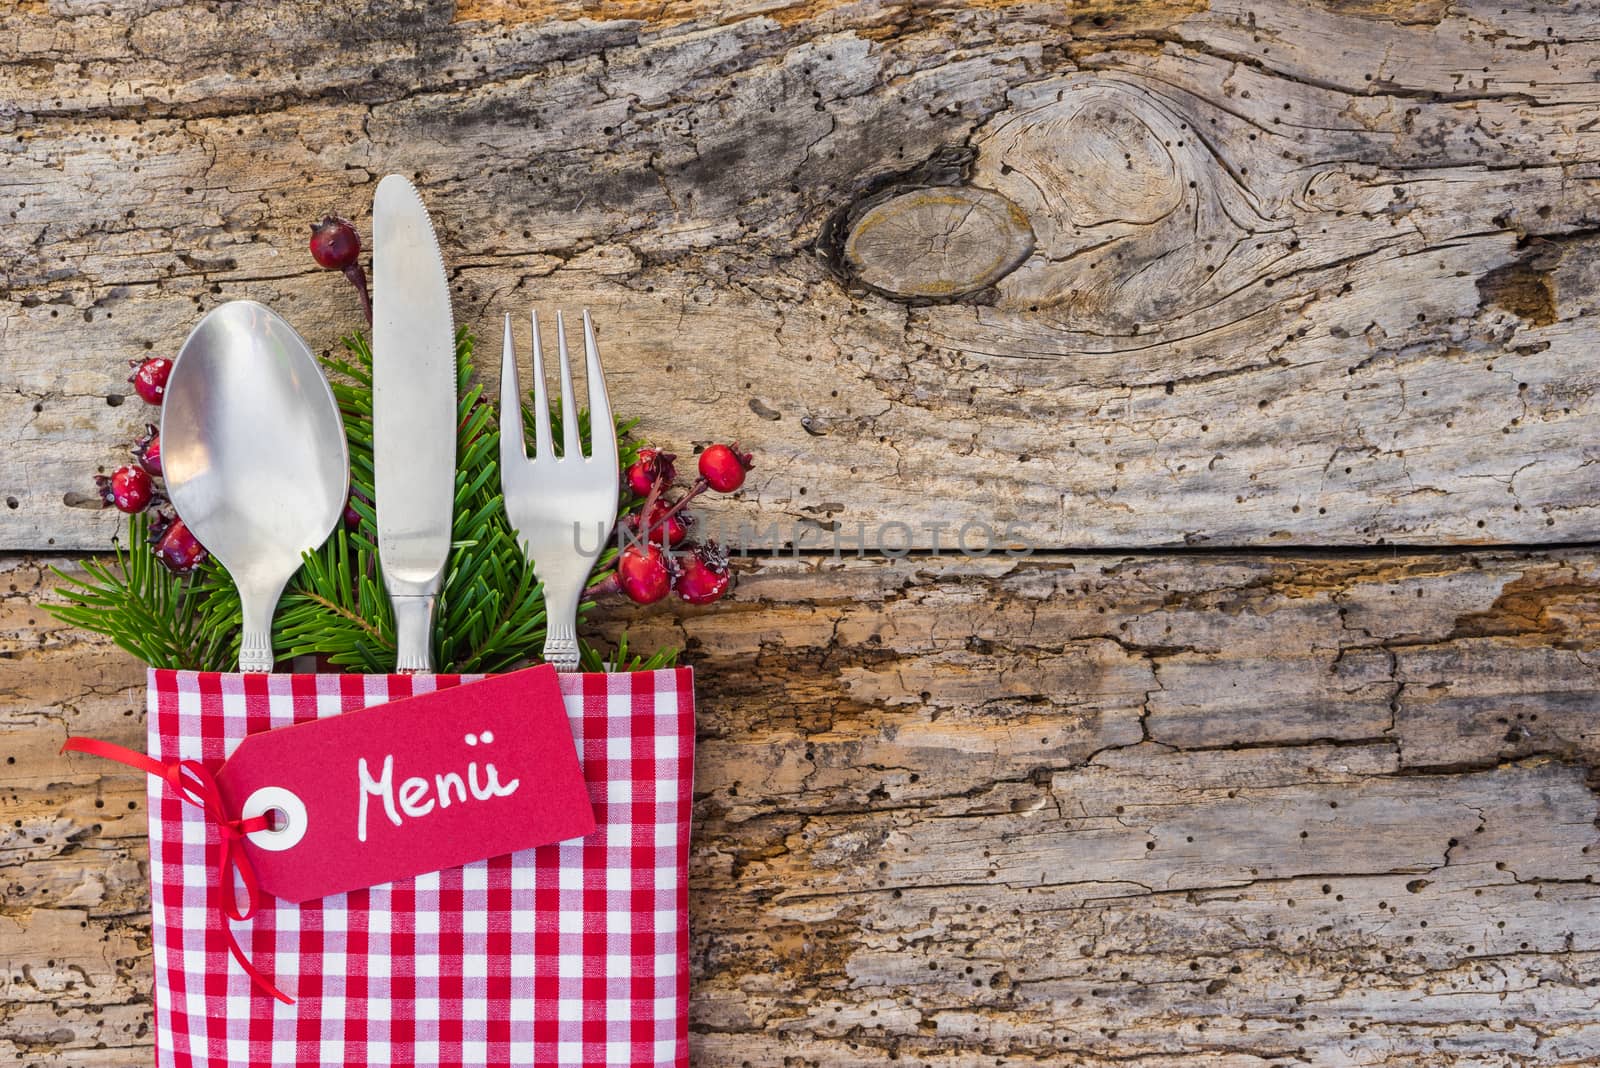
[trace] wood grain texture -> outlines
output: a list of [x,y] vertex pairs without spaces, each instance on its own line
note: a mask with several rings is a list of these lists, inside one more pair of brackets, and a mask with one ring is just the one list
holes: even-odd
[[[734,600],[715,609],[614,615],[639,641],[678,640],[691,650],[701,691],[692,876],[693,1043],[696,1064],[1462,1065],[1591,1063],[1600,1053],[1594,989],[1600,978],[1600,895],[1595,847],[1600,556],[1591,551],[1351,558],[1327,556],[1044,557],[1025,560],[769,561],[747,567]],[[51,622],[37,609],[53,584],[30,558],[11,558],[0,575],[0,629],[6,648],[6,792],[0,799],[0,862],[6,954],[0,1049],[25,1063],[128,1063],[149,1038],[142,783],[111,765],[55,755],[69,731],[139,744],[142,671],[124,657]]]
[[[1523,0],[1087,0],[738,0],[673,4],[579,0],[284,0],[276,4],[23,0],[0,23],[0,547],[26,554],[105,548],[116,517],[70,504],[149,416],[123,380],[127,359],[174,351],[202,311],[228,298],[265,300],[325,349],[359,320],[354,294],[302,252],[307,223],[332,210],[366,224],[373,183],[391,170],[414,176],[445,239],[459,319],[489,336],[505,310],[593,307],[615,403],[670,449],[736,437],[758,453],[747,494],[708,515],[738,542],[799,522],[812,548],[895,523],[923,551],[974,521],[1053,550],[1022,558],[814,554],[746,563],[734,600],[710,610],[613,611],[603,627],[686,647],[701,689],[692,904],[694,1063],[706,1065],[1406,1066],[1586,1065],[1600,1062],[1595,846],[1600,758],[1600,467],[1590,431],[1600,410],[1600,5]],[[0,558],[0,1058],[26,1065],[126,1065],[147,1059],[151,1028],[143,782],[56,750],[69,732],[140,744],[143,674],[127,657],[43,614],[61,555]]]
[[[461,19],[449,3],[294,0],[264,8],[142,1],[118,6],[34,5],[8,18],[0,70],[0,329],[9,372],[0,421],[15,429],[0,481],[0,545],[101,548],[111,519],[61,502],[119,454],[146,414],[122,381],[124,359],[175,349],[201,310],[234,296],[267,300],[322,348],[357,322],[354,297],[301,251],[307,222],[332,209],[365,219],[375,177],[394,169],[416,176],[445,234],[460,320],[485,331],[505,310],[586,304],[596,309],[619,406],[651,415],[651,432],[676,447],[736,435],[762,457],[746,503],[727,508],[729,522],[908,523],[928,547],[932,524],[1013,523],[1039,546],[1242,545],[1581,541],[1596,537],[1600,474],[1584,432],[1596,416],[1595,219],[1600,133],[1593,121],[1600,53],[1591,4],[1177,4],[1088,5],[750,4],[663,9],[660,19],[559,19],[572,5],[501,4]],[[905,256],[903,293],[857,285],[819,242],[835,215],[892,184],[935,183],[1018,208],[1035,240],[1031,254],[992,283],[958,294],[935,258]]]

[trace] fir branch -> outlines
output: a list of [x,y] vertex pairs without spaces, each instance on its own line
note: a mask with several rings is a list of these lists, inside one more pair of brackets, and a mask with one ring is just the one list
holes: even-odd
[[112,566],[92,559],[82,562],[83,577],[51,568],[66,584],[60,592],[65,602],[45,606],[63,622],[109,636],[116,645],[153,667],[225,670],[237,655],[236,638],[230,658],[229,633],[200,611],[199,575],[179,576],[168,571],[148,549],[149,517],[140,513],[129,518],[126,545],[118,538]]
[[626,630],[619,637],[616,649],[608,656],[598,647],[587,643],[580,643],[580,668],[587,672],[630,672],[655,670],[675,666],[680,651],[673,647],[664,647],[647,656],[631,653]]

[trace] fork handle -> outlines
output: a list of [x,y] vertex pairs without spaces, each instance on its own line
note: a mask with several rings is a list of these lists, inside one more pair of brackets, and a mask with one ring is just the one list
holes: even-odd
[[545,661],[555,667],[558,672],[566,673],[577,671],[579,664],[579,652],[575,631],[570,628],[551,628],[547,633],[543,651],[543,657]]
[[432,670],[431,647],[435,598],[434,594],[412,595],[392,595],[392,600],[396,630],[396,671],[401,674],[424,673]]
[[545,661],[563,673],[577,671],[579,664],[579,651],[576,633],[576,618],[579,594],[567,596],[564,590],[553,592],[546,589],[546,636],[542,654]]

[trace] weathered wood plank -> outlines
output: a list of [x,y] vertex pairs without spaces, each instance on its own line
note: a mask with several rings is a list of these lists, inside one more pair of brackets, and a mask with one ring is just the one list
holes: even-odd
[[[1050,556],[1021,560],[770,560],[748,565],[733,599],[713,610],[616,611],[606,626],[629,625],[636,641],[687,644],[701,688],[693,868],[693,1021],[696,1064],[1049,1063],[1187,1065],[1576,1064],[1600,1057],[1593,988],[1600,979],[1600,896],[1595,853],[1600,555],[1569,551],[1391,556]],[[0,1050],[91,1065],[147,1042],[141,783],[113,768],[55,754],[69,730],[139,744],[142,671],[102,643],[53,624],[38,608],[54,584],[34,560],[15,558],[0,577],[0,642],[7,664],[0,741],[8,762],[0,802],[0,884],[6,887],[7,996],[0,1011]]]
[[[355,321],[355,302],[299,253],[304,223],[330,209],[361,217],[377,174],[416,173],[452,245],[460,318],[481,326],[528,304],[591,304],[602,324],[614,394],[672,446],[736,435],[761,453],[747,500],[716,514],[730,523],[911,524],[916,545],[977,519],[1052,546],[1595,540],[1599,482],[1585,430],[1596,413],[1596,5],[1531,3],[886,3],[578,4],[557,0],[290,1],[260,9],[137,0],[111,8],[25,0],[0,26],[0,407],[10,462],[0,466],[0,546],[103,548],[113,517],[61,505],[143,420],[119,361],[174,347],[203,308],[237,295],[269,300],[323,347]],[[639,640],[684,643],[702,671],[693,909],[696,1064],[1547,1065],[1600,1060],[1594,847],[1599,559],[1586,549],[1526,554],[1064,556],[763,561],[718,610],[614,614]],[[69,731],[139,744],[142,674],[123,656],[40,613],[52,583],[35,560],[0,564],[0,984],[0,1050],[22,1063],[127,1064],[150,1043],[142,782],[55,751]],[[948,250],[986,246],[971,213],[883,228],[882,208],[948,202],[985,204],[1018,250],[963,281]]]
[[[175,349],[200,310],[243,295],[272,302],[321,347],[357,322],[353,298],[300,252],[306,222],[330,209],[364,217],[374,176],[394,169],[417,175],[449,242],[460,319],[483,330],[507,309],[587,303],[601,322],[616,401],[672,446],[736,435],[760,455],[747,500],[722,511],[729,523],[909,524],[924,547],[934,525],[982,521],[1049,545],[1584,541],[1600,536],[1600,476],[1585,431],[1597,415],[1594,200],[1600,173],[1592,3],[1215,4],[750,4],[667,7],[647,19],[645,5],[577,6],[602,21],[561,21],[574,5],[496,2],[455,12],[449,3],[293,2],[264,11],[148,1],[119,7],[23,5],[0,35],[0,331],[8,462],[0,471],[0,546],[103,548],[113,518],[63,504],[147,417],[121,380],[125,358]],[[906,229],[902,298],[853,283],[848,256],[818,255],[818,238],[849,240],[857,207],[890,186],[1011,204],[1033,234],[1033,253],[985,288],[927,304],[949,281],[922,248],[953,236]]]

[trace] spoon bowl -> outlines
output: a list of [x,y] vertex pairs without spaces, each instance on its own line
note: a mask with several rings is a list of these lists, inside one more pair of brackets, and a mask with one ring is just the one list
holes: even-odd
[[342,422],[333,393],[309,347],[285,319],[253,300],[220,304],[205,316],[187,338],[170,372],[163,403],[160,433],[164,478],[173,506],[195,536],[228,571],[239,591],[243,618],[240,671],[271,671],[275,662],[270,642],[272,617],[284,587],[302,563],[302,555],[322,545],[342,517],[349,486],[348,450]]

